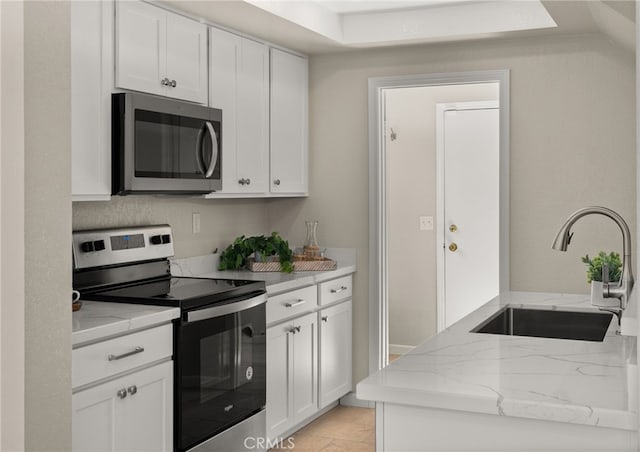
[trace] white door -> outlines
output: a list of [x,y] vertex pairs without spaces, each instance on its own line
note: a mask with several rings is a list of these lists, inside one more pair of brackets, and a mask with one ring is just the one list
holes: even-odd
[[292,324],[286,323],[267,328],[267,340],[266,347],[267,359],[266,364],[267,384],[266,403],[267,407],[266,411],[267,437],[272,440],[291,427],[293,422],[292,409],[292,400],[289,393],[289,388],[292,383],[292,369],[290,348]]
[[275,193],[306,193],[308,189],[307,176],[308,171],[307,162],[308,151],[307,134],[308,100],[308,60],[298,56],[272,48],[270,64],[271,78],[270,107],[270,192]]
[[166,67],[166,21],[167,11],[146,3],[140,2],[126,1],[116,3],[116,86],[122,88],[145,92],[154,94],[165,95],[165,88],[161,83]]
[[300,422],[313,414],[318,410],[317,393],[317,319],[316,314],[312,313],[292,320],[296,332],[292,335],[293,343],[292,352],[293,374],[292,378],[293,382],[293,409],[294,423]]
[[438,330],[443,330],[499,294],[499,110],[497,102],[467,102],[454,104],[438,104],[437,109],[438,195],[439,209],[438,235],[442,248],[438,264]]
[[319,364],[320,369],[319,388],[319,404],[320,410],[352,390],[352,301],[348,300],[335,306],[319,311],[319,319],[319,353],[320,357]]
[[173,82],[164,95],[207,105],[207,92],[208,88],[207,71],[207,27],[203,24],[176,14],[168,13],[166,25],[166,65],[165,76]]
[[77,451],[152,451],[158,452],[173,450],[173,362],[169,361],[79,392],[72,396],[72,450]]

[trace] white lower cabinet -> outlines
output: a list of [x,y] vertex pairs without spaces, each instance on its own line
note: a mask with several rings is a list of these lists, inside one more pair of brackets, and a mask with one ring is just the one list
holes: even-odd
[[271,439],[277,438],[291,428],[314,414],[318,411],[317,336],[317,318],[314,312],[271,327],[267,328],[267,436]]
[[272,441],[280,439],[310,420],[321,410],[335,402],[352,390],[352,276],[348,275],[314,285],[270,296],[267,305],[267,436]]
[[74,451],[169,451],[173,449],[173,362],[168,361],[75,393],[72,397],[73,414],[72,419],[72,446]]
[[94,451],[152,451],[157,452],[173,450],[173,362],[171,358],[173,351],[173,325],[165,324],[77,347],[72,350],[72,447],[75,452]]
[[337,305],[319,311],[319,408],[321,409],[348,393],[352,388],[352,301],[348,300]]

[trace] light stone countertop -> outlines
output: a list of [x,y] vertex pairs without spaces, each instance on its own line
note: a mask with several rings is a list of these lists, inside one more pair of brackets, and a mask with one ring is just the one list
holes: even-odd
[[526,306],[556,306],[562,309],[593,310],[588,295],[566,295],[525,292],[508,292],[495,298],[474,312],[362,381],[357,386],[357,398],[366,400],[424,407],[536,419],[630,430],[637,431],[637,387],[636,336],[615,335],[615,319],[611,324],[603,342],[554,339],[472,333],[472,329],[490,317],[505,305]]
[[356,253],[354,248],[328,248],[325,255],[337,261],[337,270],[310,272],[309,271],[288,273],[278,272],[226,271],[217,270],[220,255],[215,254],[189,258],[171,260],[171,273],[175,276],[193,276],[211,278],[255,280],[265,282],[268,296],[283,292],[293,290],[351,274],[356,271]]
[[91,343],[169,322],[180,316],[180,308],[173,307],[155,306],[136,304],[102,302],[81,300],[83,304],[80,310],[72,313],[72,347],[76,348]]
[[[80,346],[168,322],[180,316],[179,308],[135,304],[102,302],[81,300],[83,304],[81,309],[72,315],[72,347],[76,348]],[[265,281],[269,295],[304,287],[354,273],[356,269],[356,258],[355,249],[339,248],[327,249],[326,255],[338,262],[338,268],[332,271],[314,272],[295,272],[290,274],[278,272],[222,271],[217,270],[219,255],[208,255],[182,259],[171,259],[171,273],[175,276],[193,276],[209,278],[239,279]]]

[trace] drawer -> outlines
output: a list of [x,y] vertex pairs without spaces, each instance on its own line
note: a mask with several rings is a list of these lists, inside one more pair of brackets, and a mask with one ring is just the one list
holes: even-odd
[[172,356],[173,346],[173,324],[165,325],[107,340],[72,350],[72,387],[75,388],[99,380]]
[[267,324],[269,324],[304,313],[314,310],[317,306],[317,290],[316,285],[296,290],[271,297],[267,300],[266,315]]
[[352,296],[352,276],[350,275],[344,277],[324,282],[319,284],[319,303],[321,306],[333,303],[333,302],[349,298]]

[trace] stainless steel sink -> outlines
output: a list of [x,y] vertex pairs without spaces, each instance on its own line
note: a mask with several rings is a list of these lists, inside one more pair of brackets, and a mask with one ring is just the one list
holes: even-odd
[[613,316],[609,313],[551,310],[546,309],[522,308],[507,306],[486,321],[474,328],[471,332],[507,335],[592,341],[603,341]]

